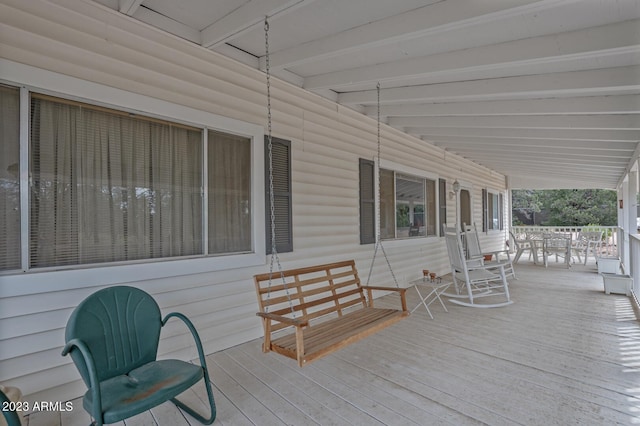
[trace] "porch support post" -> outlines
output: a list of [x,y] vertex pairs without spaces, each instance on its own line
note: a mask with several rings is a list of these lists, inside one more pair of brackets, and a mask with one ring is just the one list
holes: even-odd
[[625,269],[625,273],[630,273],[630,235],[638,234],[637,217],[638,170],[637,161],[625,177],[618,190],[618,198],[622,204],[618,210],[618,223],[623,229],[618,242],[619,249],[618,250]]
[[629,172],[627,192],[627,196],[625,202],[629,206],[625,205],[627,220],[625,228],[629,233],[634,235],[638,233],[637,214],[638,205],[637,201],[638,185],[638,172],[637,167]]

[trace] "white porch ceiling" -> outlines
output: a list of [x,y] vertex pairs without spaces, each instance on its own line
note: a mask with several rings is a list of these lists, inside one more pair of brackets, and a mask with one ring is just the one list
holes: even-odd
[[381,117],[389,125],[506,175],[514,188],[615,188],[640,155],[640,0],[248,0],[93,0],[146,23],[258,68],[265,66],[264,16],[270,16],[270,61],[273,75],[376,118],[376,84],[381,84]]

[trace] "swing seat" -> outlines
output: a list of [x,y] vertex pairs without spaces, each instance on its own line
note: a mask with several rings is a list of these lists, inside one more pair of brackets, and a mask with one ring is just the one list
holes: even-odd
[[[260,310],[257,315],[261,317],[264,329],[263,352],[273,351],[296,360],[301,367],[311,362],[387,327],[409,315],[406,302],[406,288],[371,286],[362,286],[353,260],[256,275],[254,277]],[[377,308],[373,306],[373,290],[399,292],[402,309]],[[367,298],[363,293],[367,289]]]

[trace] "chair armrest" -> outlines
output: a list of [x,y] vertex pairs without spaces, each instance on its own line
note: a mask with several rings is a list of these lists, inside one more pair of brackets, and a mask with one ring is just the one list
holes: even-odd
[[170,318],[174,317],[180,319],[187,327],[191,333],[195,343],[198,353],[201,365],[202,366],[207,378],[208,374],[205,357],[200,337],[194,325],[183,313],[173,312],[166,315],[162,321],[163,328]]
[[506,263],[495,263],[491,264],[481,265],[477,265],[470,266],[472,265],[467,265],[467,267],[468,271],[477,270],[484,270],[499,269],[503,270],[506,265]]
[[64,347],[61,355],[65,356],[70,353],[73,349],[78,349],[82,356],[88,372],[93,404],[93,412],[91,414],[93,418],[102,420],[102,404],[100,386],[94,361],[93,362],[93,357],[87,345],[80,339],[75,338],[68,341]]
[[297,327],[303,327],[308,325],[308,320],[302,320],[294,318],[290,318],[283,316],[271,313],[263,312],[259,312],[255,314],[265,319],[272,320],[288,324]]
[[171,401],[177,406],[182,409],[195,418],[201,423],[208,425],[212,424],[216,417],[216,410],[211,387],[211,382],[200,337],[193,323],[183,314],[177,312],[173,312],[166,315],[162,321],[162,327],[166,324],[169,319],[174,317],[180,319],[187,327],[191,333],[195,343],[198,352],[200,363],[203,373],[204,384],[209,400],[209,404],[211,408],[211,413],[209,418],[203,416],[192,408],[176,398],[172,398]]

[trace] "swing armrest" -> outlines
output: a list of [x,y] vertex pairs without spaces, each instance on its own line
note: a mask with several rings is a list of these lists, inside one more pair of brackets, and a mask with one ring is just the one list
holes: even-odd
[[392,287],[378,286],[368,286],[366,285],[361,287],[367,290],[368,299],[369,307],[374,307],[372,294],[373,290],[390,291],[394,291],[399,293],[401,298],[401,302],[402,310],[406,312],[407,310],[406,296],[406,292],[407,288]]
[[265,319],[272,320],[288,324],[294,326],[299,327],[303,327],[308,325],[308,320],[303,320],[294,318],[290,318],[283,316],[271,313],[263,312],[259,312],[255,314]]
[[365,285],[361,288],[368,290],[373,290],[392,291],[396,291],[402,293],[406,292],[407,288],[390,287],[382,286],[371,286]]

